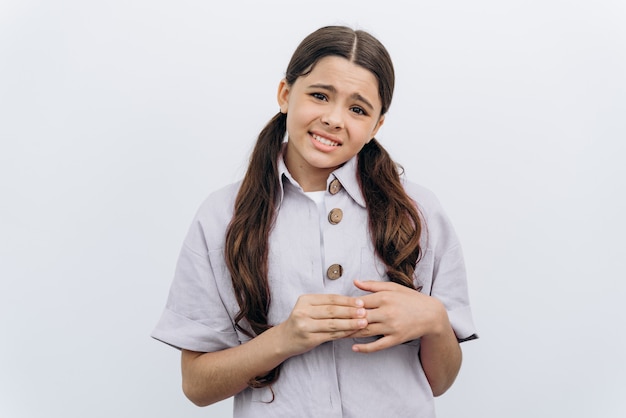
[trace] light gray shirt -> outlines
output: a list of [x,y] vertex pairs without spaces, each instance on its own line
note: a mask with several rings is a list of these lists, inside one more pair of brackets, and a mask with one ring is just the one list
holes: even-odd
[[[368,230],[367,210],[356,176],[356,157],[330,175],[324,201],[329,220],[321,223],[317,204],[306,195],[289,173],[281,158],[279,165],[282,189],[275,225],[270,235],[269,276],[272,303],[269,312],[269,324],[277,324],[287,319],[298,297],[303,294],[328,293],[358,296],[365,294],[354,286],[353,279],[387,281],[384,264],[376,257]],[[234,398],[234,417],[322,417],[326,418],[357,417],[435,417],[433,396],[418,356],[420,341],[416,340],[378,352],[366,354],[353,352],[351,347],[357,339],[349,338],[323,344],[304,354],[290,358],[283,363],[280,378],[272,386],[275,396],[274,401],[269,388],[243,390]],[[240,183],[235,183],[212,193],[200,207],[182,247],[166,306],[151,336],[172,346],[200,352],[212,352],[245,343],[249,338],[235,328],[233,319],[239,310],[223,254],[225,232],[233,212],[233,205]],[[476,338],[469,302],[462,249],[452,226],[435,196],[423,187],[404,180],[405,191],[417,203],[425,224],[422,240],[423,255],[415,272],[415,281],[423,293],[436,297],[445,305],[454,331],[460,341]],[[357,340],[361,342],[373,341],[373,337]]]

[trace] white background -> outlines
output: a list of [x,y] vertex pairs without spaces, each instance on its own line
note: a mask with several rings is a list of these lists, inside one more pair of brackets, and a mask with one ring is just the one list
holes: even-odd
[[54,417],[229,417],[231,400],[204,409],[193,406],[180,392],[179,352],[148,337],[164,305],[179,248],[196,208],[210,191],[241,176],[257,133],[278,108],[274,93],[292,52],[304,35],[325,24],[344,24],[369,30],[388,47],[397,69],[397,91],[385,125],[378,136],[412,179],[434,190],[446,208],[464,244],[474,313],[481,339],[464,344],[464,365],[455,386],[437,401],[440,417],[623,417],[626,410],[625,312],[626,294],[626,164],[626,3],[622,1],[495,0],[419,2],[345,2],[148,0],[72,1],[1,0],[0,15],[0,416],[7,418]]

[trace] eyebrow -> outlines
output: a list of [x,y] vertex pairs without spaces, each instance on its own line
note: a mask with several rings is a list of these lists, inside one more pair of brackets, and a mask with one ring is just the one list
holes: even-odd
[[[351,99],[363,102],[370,110],[374,111],[374,106],[364,97],[358,93],[353,93],[350,97]],[[315,88],[322,89],[328,91],[332,93],[336,93],[337,89],[331,85],[324,84],[318,83],[320,84],[312,84],[307,87],[315,89]]]

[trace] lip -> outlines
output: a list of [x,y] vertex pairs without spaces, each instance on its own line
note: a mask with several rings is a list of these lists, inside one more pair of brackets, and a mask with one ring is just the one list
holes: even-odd
[[[342,145],[342,141],[334,135],[331,135],[317,131],[311,131],[309,133],[313,142],[316,146],[319,146],[327,148],[336,148]],[[326,144],[320,141],[316,138],[320,138],[335,143],[333,144]]]

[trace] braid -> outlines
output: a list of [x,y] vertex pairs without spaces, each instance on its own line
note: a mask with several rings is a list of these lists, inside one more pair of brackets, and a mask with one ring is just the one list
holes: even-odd
[[388,268],[387,274],[391,281],[411,288],[415,288],[413,277],[416,265],[421,255],[420,238],[422,227],[418,210],[415,204],[406,193],[400,181],[398,166],[376,139],[372,139],[358,154],[358,174],[368,210],[369,227],[376,253]]
[[[225,246],[225,260],[231,276],[235,295],[240,308],[235,318],[235,327],[251,338],[269,329],[268,316],[271,299],[268,278],[268,257],[269,249],[268,240],[275,216],[275,205],[279,183],[277,165],[286,128],[286,115],[279,113],[271,120],[261,132],[251,156],[248,168],[235,201],[234,213],[226,233]],[[251,387],[260,387],[268,385],[278,378],[280,368],[276,368],[265,376],[254,379],[249,383]],[[244,319],[248,322],[251,332],[240,324]]]

